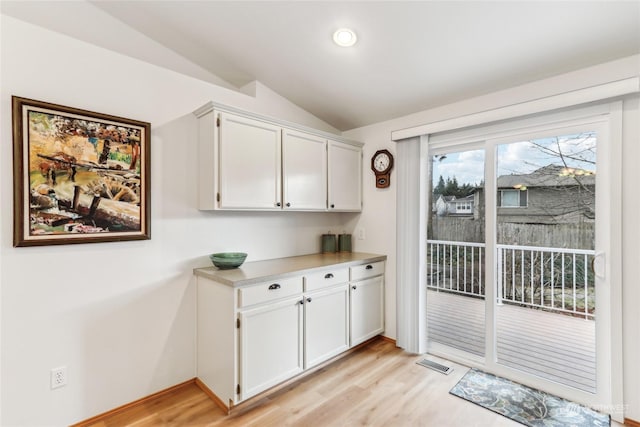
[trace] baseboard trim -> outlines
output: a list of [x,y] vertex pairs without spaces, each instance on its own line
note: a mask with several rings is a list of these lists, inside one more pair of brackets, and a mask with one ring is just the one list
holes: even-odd
[[632,427],[640,427],[640,422],[631,419],[625,418],[624,423],[624,425]]
[[223,402],[211,389],[198,378],[194,378],[126,404],[72,425],[69,427],[89,427],[119,413],[129,410],[138,406],[150,404],[155,400],[180,390],[191,385],[195,385],[199,388],[222,410],[228,415],[233,411],[234,413],[251,407],[266,397],[271,395],[303,378],[313,374],[325,367],[347,356],[376,341],[381,340],[393,343],[395,346],[395,340],[379,335],[353,347],[350,349],[288,380],[242,402],[236,405],[230,401],[228,405]]
[[228,415],[230,414],[231,403],[230,401],[228,406],[205,384],[198,378],[195,378],[195,384],[221,409]]
[[393,345],[397,347],[397,343],[396,340],[382,335],[381,334],[380,339],[381,339],[388,342],[393,344]]
[[75,424],[73,424],[69,427],[88,427],[116,414],[129,410],[137,406],[145,405],[155,400],[180,390],[191,385],[196,384],[196,378],[191,379],[186,381],[137,400],[118,407],[104,413],[95,416]]

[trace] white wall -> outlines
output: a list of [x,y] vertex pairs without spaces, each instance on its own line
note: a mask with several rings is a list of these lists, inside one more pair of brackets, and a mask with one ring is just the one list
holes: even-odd
[[[322,232],[344,230],[356,215],[312,213],[231,213],[198,211],[196,207],[196,119],[190,112],[212,100],[329,131],[333,128],[258,84],[255,98],[163,69],[2,15],[1,21],[0,166],[0,235],[1,337],[0,358],[2,426],[68,425],[194,377],[195,295],[191,269],[210,265],[206,254],[226,250],[248,251],[249,261],[318,252]],[[12,167],[11,94],[150,122],[152,126],[151,157],[152,240],[144,241],[23,248],[12,248]],[[49,369],[67,365],[69,385],[53,391],[49,389]]]
[[[392,171],[390,189],[378,190],[373,184],[373,174],[367,166],[368,160],[376,150],[386,148],[395,154],[395,143],[391,141],[391,132],[527,101],[603,83],[640,75],[640,56],[635,56],[509,89],[474,98],[365,127],[344,132],[342,136],[366,142],[365,151],[364,204],[365,208],[361,216],[353,219],[352,229],[364,228],[367,232],[367,241],[356,241],[355,248],[360,251],[368,251],[388,254],[389,258],[386,279],[386,335],[392,338],[396,336],[396,301],[395,285],[396,245],[395,238],[396,220],[394,211],[396,194],[395,175]],[[622,176],[623,211],[621,215],[623,231],[623,290],[624,390],[627,418],[640,420],[640,367],[637,362],[640,351],[640,280],[640,262],[640,250],[637,243],[640,239],[640,226],[637,220],[637,213],[640,209],[640,202],[635,194],[637,162],[640,157],[640,110],[638,96],[625,99],[624,107],[623,152]]]

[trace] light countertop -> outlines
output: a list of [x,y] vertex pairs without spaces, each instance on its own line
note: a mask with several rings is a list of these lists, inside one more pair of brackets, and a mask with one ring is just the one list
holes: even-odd
[[260,261],[246,262],[238,268],[223,270],[214,267],[200,268],[194,269],[194,274],[232,287],[239,287],[285,277],[306,274],[333,266],[346,268],[351,266],[383,261],[387,259],[386,255],[354,252],[342,252],[338,253],[326,253],[305,255]]

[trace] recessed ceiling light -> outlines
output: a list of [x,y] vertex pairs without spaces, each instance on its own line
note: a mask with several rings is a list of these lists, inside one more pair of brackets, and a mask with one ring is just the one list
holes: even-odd
[[349,47],[354,45],[357,41],[357,37],[354,31],[346,28],[341,28],[336,31],[333,36],[333,39],[336,44],[342,47]]

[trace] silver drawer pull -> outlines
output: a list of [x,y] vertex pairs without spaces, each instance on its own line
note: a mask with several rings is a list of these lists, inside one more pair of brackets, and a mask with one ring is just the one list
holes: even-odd
[[368,265],[364,268],[366,268],[366,270],[370,270],[374,268],[373,267],[372,265]]
[[276,290],[281,288],[280,284],[273,284],[271,285],[270,285],[268,289],[271,290]]
[[329,273],[325,275],[324,278],[326,279],[330,279],[334,277],[335,276],[331,273]]

